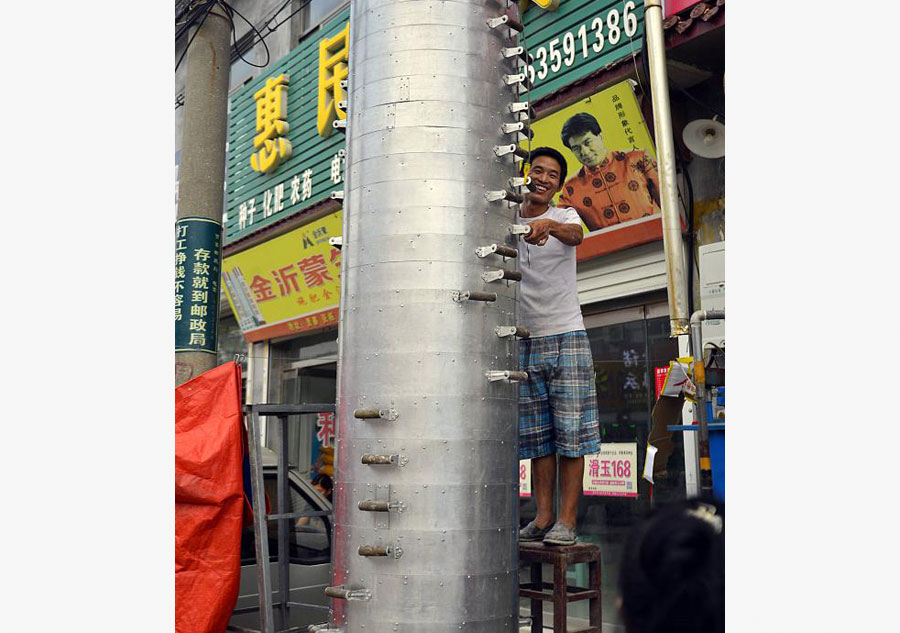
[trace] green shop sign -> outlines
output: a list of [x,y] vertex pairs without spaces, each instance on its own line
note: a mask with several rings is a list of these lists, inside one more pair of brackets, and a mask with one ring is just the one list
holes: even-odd
[[332,192],[343,189],[343,178],[345,135],[331,126],[333,121],[343,119],[346,115],[337,105],[347,97],[339,82],[347,73],[349,8],[324,25],[319,33],[310,37],[233,96],[229,101],[228,174],[226,195],[225,244],[230,243],[330,197]]
[[644,0],[561,0],[556,11],[545,11],[534,8],[524,13],[525,44],[534,61],[528,72],[534,86],[530,92],[530,100],[539,99],[612,63],[641,50],[644,32]]
[[222,225],[216,221],[205,218],[183,218],[176,221],[175,230],[175,351],[203,351],[215,354],[218,316],[221,240]]

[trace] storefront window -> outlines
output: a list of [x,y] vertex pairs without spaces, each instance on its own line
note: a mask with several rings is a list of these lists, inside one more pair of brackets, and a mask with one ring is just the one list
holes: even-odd
[[[295,338],[281,343],[273,343],[270,348],[268,402],[283,404],[318,403],[334,404],[336,398],[337,354],[337,331],[333,331]],[[288,465],[306,479],[311,479],[323,468],[322,449],[333,449],[336,435],[335,414],[328,412],[289,416],[288,429]],[[272,424],[266,435],[266,445],[277,451],[279,443],[276,424]]]
[[[655,505],[685,496],[685,476],[682,438],[680,433],[674,433],[675,446],[662,472],[656,473],[654,486],[641,477],[651,425],[651,412],[656,396],[654,370],[667,365],[678,356],[677,340],[669,338],[669,316],[647,316],[659,313],[642,306],[604,315],[600,325],[592,326],[590,317],[585,320],[594,363],[602,442],[609,448],[613,444],[620,446],[623,454],[636,453],[634,482],[636,486],[635,496],[606,496],[610,491],[583,494],[578,507],[578,540],[598,544],[602,553],[603,616],[605,625],[621,625],[615,602],[620,560],[625,538],[633,526]],[[587,565],[579,565],[570,570],[569,583],[587,587]],[[585,601],[569,604],[569,617],[587,620],[589,604]],[[522,499],[520,506],[522,523],[534,518],[536,510],[533,498]],[[595,468],[609,466],[598,459]]]

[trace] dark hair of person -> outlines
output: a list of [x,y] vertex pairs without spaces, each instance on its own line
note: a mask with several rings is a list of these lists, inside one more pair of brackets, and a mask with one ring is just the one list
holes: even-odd
[[557,150],[549,147],[541,147],[531,150],[529,157],[529,163],[531,164],[537,157],[544,156],[550,157],[557,161],[560,167],[560,173],[559,182],[561,185],[565,182],[567,173],[567,164],[565,159],[561,153]]
[[724,505],[718,502],[693,499],[669,504],[654,512],[629,535],[621,562],[620,585],[623,617],[628,633],[725,633],[725,556]]
[[561,140],[566,147],[570,149],[569,140],[570,137],[588,132],[598,135],[601,133],[601,128],[596,118],[587,113],[578,113],[569,118],[564,124],[561,130]]
[[330,494],[333,489],[333,480],[328,475],[322,474],[318,474],[312,481],[312,485],[319,485],[325,489]]

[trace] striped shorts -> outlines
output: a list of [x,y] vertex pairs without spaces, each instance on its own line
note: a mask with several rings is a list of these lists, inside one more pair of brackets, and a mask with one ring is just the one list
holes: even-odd
[[529,380],[519,383],[519,459],[531,459],[555,453],[568,457],[576,457],[598,452],[600,448],[598,412],[592,357],[587,334],[582,330],[520,341],[520,368],[528,374]]

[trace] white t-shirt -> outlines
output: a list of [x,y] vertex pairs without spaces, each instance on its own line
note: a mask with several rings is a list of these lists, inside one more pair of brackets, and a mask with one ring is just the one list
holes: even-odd
[[[550,336],[585,329],[576,289],[576,248],[565,244],[550,235],[544,247],[530,244],[520,237],[518,248],[519,269],[522,274],[518,296],[518,323],[529,329],[532,337]],[[522,218],[517,215],[516,223],[523,224],[542,219],[551,219],[561,223],[571,223],[581,226],[581,221],[576,211],[572,207],[561,208],[550,206],[546,212],[536,217]]]

